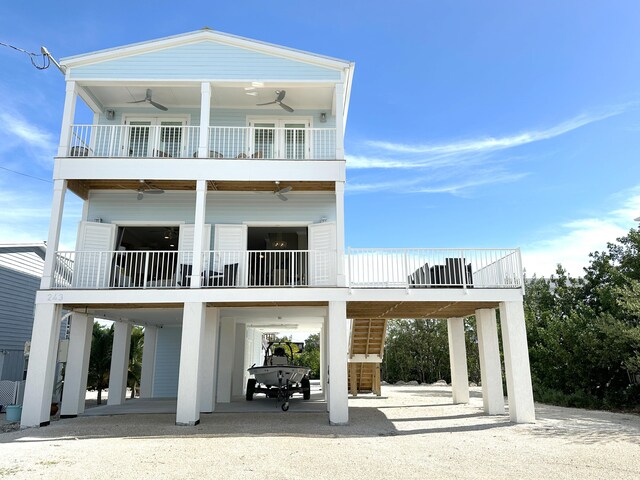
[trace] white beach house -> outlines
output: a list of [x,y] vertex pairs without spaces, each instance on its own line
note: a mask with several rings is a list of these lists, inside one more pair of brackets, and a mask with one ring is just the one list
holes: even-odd
[[[331,424],[348,423],[348,392],[379,391],[379,371],[387,318],[434,318],[448,320],[454,402],[465,403],[469,397],[462,317],[473,315],[477,317],[485,412],[492,415],[505,412],[496,317],[499,308],[510,418],[516,422],[533,422],[534,412],[524,319],[520,255],[517,249],[430,249],[424,244],[412,249],[346,249],[344,244],[345,132],[354,65],[345,61],[203,29],[195,32],[62,59],[66,91],[59,149],[55,161],[53,202],[43,279],[37,298],[22,420],[23,427],[48,425],[61,310],[73,311],[61,414],[68,417],[83,413],[93,317],[115,320],[108,404],[124,403],[131,325],[145,326],[142,397],[177,397],[176,424],[197,425],[201,414],[244,394],[249,366],[260,361],[261,333],[281,329],[317,330],[321,336],[322,389]],[[65,195],[70,191],[85,201],[75,251],[60,251],[59,240]],[[93,112],[93,122],[75,123],[78,96]]]

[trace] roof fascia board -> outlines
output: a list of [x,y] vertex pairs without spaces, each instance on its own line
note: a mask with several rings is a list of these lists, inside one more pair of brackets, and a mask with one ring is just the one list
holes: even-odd
[[[181,79],[154,79],[152,80],[143,78],[131,79],[95,78],[88,79],[76,78],[70,80],[72,80],[81,85],[89,87],[94,86],[132,86],[136,84],[143,86],[168,86],[176,87],[181,86],[188,87],[203,83],[210,83],[214,86],[225,86],[222,84],[228,84],[231,86],[242,86],[257,80],[255,78],[237,79],[233,79],[197,78],[189,80]],[[260,82],[267,84],[272,83],[282,87],[303,85],[312,86],[332,86],[342,81],[340,80],[290,80],[270,79],[260,79]]]
[[67,57],[60,60],[60,64],[69,68],[103,62],[104,61],[153,51],[157,51],[173,47],[191,44],[206,40],[211,40],[230,45],[317,65],[335,69],[342,69],[349,66],[350,62],[302,51],[226,34],[209,31],[198,31],[135,44],[127,46],[114,48],[77,56]]

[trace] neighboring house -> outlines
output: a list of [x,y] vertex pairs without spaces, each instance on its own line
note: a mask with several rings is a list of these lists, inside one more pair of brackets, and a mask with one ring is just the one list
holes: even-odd
[[[60,144],[55,162],[52,212],[42,288],[37,295],[32,347],[21,426],[47,425],[57,343],[56,331],[63,307],[73,311],[61,415],[74,416],[83,412],[93,316],[115,320],[108,404],[124,403],[131,325],[145,325],[141,393],[142,397],[177,397],[176,424],[196,425],[201,414],[243,395],[250,365],[260,362],[261,334],[278,329],[316,330],[321,336],[322,389],[332,425],[348,423],[348,391],[378,390],[385,320],[396,318],[439,318],[449,322],[454,402],[465,403],[469,397],[462,316],[477,315],[485,411],[490,414],[505,412],[495,309],[500,309],[510,417],[515,422],[533,422],[534,415],[522,299],[520,252],[513,249],[430,249],[420,244],[414,249],[350,249],[347,255],[344,244],[345,132],[354,65],[345,61],[204,29],[194,32],[63,59],[66,89]],[[75,251],[62,251],[58,248],[64,200],[69,191],[85,201]],[[95,113],[91,125],[73,124],[78,96]]]
[[0,380],[24,381],[26,371],[25,354],[25,342],[30,341],[33,324],[34,305],[37,291],[39,290],[42,277],[46,247],[44,243],[32,244],[0,244]]

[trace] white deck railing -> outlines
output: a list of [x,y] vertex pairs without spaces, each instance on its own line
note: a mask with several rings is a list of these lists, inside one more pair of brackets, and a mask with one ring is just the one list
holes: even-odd
[[[349,249],[346,263],[349,288],[522,288],[522,274],[520,250],[514,249]],[[78,252],[57,252],[54,268],[52,289],[169,288],[190,287],[193,276],[193,253],[174,251],[96,251]],[[239,251],[207,251],[202,254],[200,284],[202,288],[213,287],[313,287],[336,286],[337,259],[335,251],[293,250]]]
[[466,288],[520,288],[522,284],[522,270],[519,249],[350,249],[348,251],[348,285],[353,288],[429,288],[445,287]]
[[[193,253],[176,251],[59,251],[56,256],[52,285],[53,289],[120,289],[175,288],[190,287],[193,276]],[[282,250],[270,251],[208,251],[203,253],[200,281],[201,287],[275,287],[336,286],[335,251]]]
[[[200,126],[161,125],[72,125],[68,157],[166,157],[183,158],[198,157]],[[235,159],[239,158],[308,160],[336,159],[336,128],[269,128],[212,126],[208,128],[207,149],[209,158],[222,158]]]

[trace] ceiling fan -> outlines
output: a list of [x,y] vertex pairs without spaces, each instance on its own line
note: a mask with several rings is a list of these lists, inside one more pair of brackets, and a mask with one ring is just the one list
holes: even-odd
[[137,191],[137,200],[142,200],[145,194],[160,194],[165,193],[163,189],[153,187],[143,180],[140,180],[140,185]]
[[131,102],[127,102],[132,104],[139,103],[148,103],[155,107],[155,108],[159,109],[163,111],[167,111],[169,109],[168,108],[152,100],[152,91],[151,89],[147,89],[145,98],[141,100]]
[[295,110],[294,109],[287,105],[283,103],[282,102],[286,94],[286,90],[276,90],[277,97],[274,101],[260,104],[257,104],[257,106],[263,106],[267,105],[276,104],[280,105],[283,109],[289,112],[293,112]]
[[289,192],[294,188],[292,186],[282,187],[284,188],[279,188],[280,183],[281,182],[277,181],[275,182],[276,188],[274,191],[274,195],[278,197],[279,199],[283,201],[287,201],[289,199],[283,194],[285,194]]

